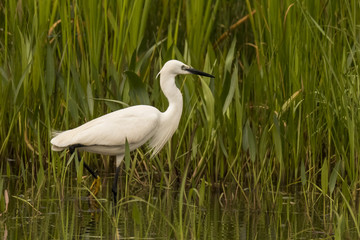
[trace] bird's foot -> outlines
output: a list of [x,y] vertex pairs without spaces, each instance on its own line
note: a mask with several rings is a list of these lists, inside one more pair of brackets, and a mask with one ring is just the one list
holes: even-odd
[[95,197],[99,191],[99,190],[101,186],[101,180],[100,176],[97,176],[97,178],[95,178],[90,188],[90,190],[93,194]]

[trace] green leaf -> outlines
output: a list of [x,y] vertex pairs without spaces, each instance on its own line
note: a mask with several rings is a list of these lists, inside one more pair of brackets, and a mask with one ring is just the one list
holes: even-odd
[[126,138],[125,147],[125,167],[127,172],[130,168],[130,163],[131,159],[130,154],[130,150],[129,145],[127,140]]
[[208,85],[204,79],[203,78],[199,78],[201,79],[203,93],[204,99],[205,108],[205,112],[208,122],[209,125],[207,126],[209,130],[211,130],[213,126],[213,124],[215,120],[214,105],[214,101],[215,103],[214,97]]
[[90,82],[88,82],[87,87],[87,96],[88,108],[90,112],[90,115],[93,116],[94,106],[94,99],[92,94],[92,90]]
[[149,105],[150,103],[149,97],[147,92],[145,84],[141,81],[140,77],[135,73],[131,71],[125,71],[126,76],[128,77],[128,81],[130,86],[130,90],[129,93],[132,101],[133,101],[137,104],[145,104]]
[[256,156],[256,147],[255,138],[252,130],[249,123],[249,121],[248,119],[244,127],[243,134],[243,145],[244,149],[249,151],[251,161],[254,162],[255,162]]
[[37,174],[37,187],[39,190],[44,182],[45,178],[44,170],[42,166],[41,166],[38,171]]
[[199,205],[202,206],[204,205],[205,195],[205,181],[206,180],[202,179],[199,192]]
[[329,184],[328,179],[328,171],[329,173],[328,165],[328,161],[326,160],[324,160],[321,170],[321,186],[323,194],[326,195],[327,193]]
[[337,178],[339,174],[340,161],[338,161],[335,166],[330,176],[329,185],[329,191],[331,195],[334,190],[336,185]]
[[268,126],[267,126],[263,129],[262,134],[260,139],[259,150],[259,156],[261,161],[265,160],[266,153],[268,144]]
[[46,73],[45,78],[46,88],[48,96],[51,96],[55,86],[55,68],[53,52],[52,48],[49,46],[47,47],[46,64]]
[[233,62],[234,58],[235,49],[236,43],[236,37],[234,37],[234,38],[231,45],[227,55],[226,57],[225,64],[225,70],[226,72],[230,72],[231,70],[231,66]]
[[280,133],[280,128],[278,120],[276,115],[274,114],[273,118],[274,124],[273,128],[272,129],[273,143],[274,141],[275,151],[276,157],[280,165],[280,171],[283,171],[283,160],[282,149],[282,145]]
[[231,77],[231,81],[229,89],[229,91],[226,98],[223,106],[222,113],[225,114],[233,98],[235,90],[236,87],[237,89],[238,77],[238,70],[237,65],[235,65],[232,76]]
[[305,170],[305,167],[304,162],[305,161],[301,160],[301,178],[302,186],[306,186],[304,185],[308,182],[307,181]]
[[141,214],[139,209],[136,203],[134,203],[132,209],[132,218],[135,223],[139,225],[140,225],[142,221],[141,220]]

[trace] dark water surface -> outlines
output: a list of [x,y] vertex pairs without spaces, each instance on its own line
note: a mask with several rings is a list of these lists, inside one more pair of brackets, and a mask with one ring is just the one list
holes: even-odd
[[181,200],[179,191],[167,190],[160,188],[152,188],[141,186],[131,187],[125,199],[125,190],[121,191],[122,198],[115,209],[111,200],[111,178],[104,179],[97,201],[89,197],[89,192],[85,185],[90,186],[89,181],[77,185],[75,178],[66,181],[67,187],[60,187],[56,185],[42,186],[38,193],[33,187],[19,186],[22,190],[15,193],[15,189],[19,188],[16,178],[4,180],[13,184],[3,184],[3,189],[7,190],[9,194],[8,211],[0,216],[0,239],[182,239],[324,239],[333,239],[332,223],[326,223],[327,216],[323,217],[316,209],[305,211],[306,207],[295,194],[278,194],[274,201],[274,194],[265,194],[255,197],[251,195],[250,191],[245,189],[244,193],[250,195],[246,196],[235,189],[227,189],[225,195],[221,190],[207,187],[202,198],[199,190],[186,189],[186,193]]

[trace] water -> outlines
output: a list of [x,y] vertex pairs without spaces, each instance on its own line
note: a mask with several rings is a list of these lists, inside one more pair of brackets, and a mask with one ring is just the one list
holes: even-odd
[[[206,188],[203,201],[199,201],[198,195],[193,192],[192,196],[187,195],[181,203],[178,191],[140,186],[131,187],[127,198],[122,198],[119,203],[119,208],[115,211],[112,201],[107,200],[107,196],[111,196],[110,185],[111,179],[104,180],[98,201],[89,201],[93,198],[88,197],[88,191],[84,185],[77,186],[75,178],[68,180],[71,186],[62,188],[54,184],[48,186],[44,185],[40,193],[29,187],[23,194],[13,193],[18,186],[17,179],[6,179],[13,184],[6,185],[14,189],[8,189],[10,195],[8,211],[0,217],[0,238],[5,239],[180,239],[265,239],[331,239],[333,235],[332,224],[324,221],[328,216],[323,216],[314,209],[309,212],[296,194],[279,194],[274,202],[272,193],[264,194],[256,198],[246,191],[249,195],[245,197],[241,194],[237,194],[235,189],[227,189],[226,195],[218,189]],[[32,195],[34,199],[24,197]],[[122,190],[122,197],[126,193]]]

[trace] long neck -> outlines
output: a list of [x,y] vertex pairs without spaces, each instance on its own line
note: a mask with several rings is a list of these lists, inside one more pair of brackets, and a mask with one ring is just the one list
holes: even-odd
[[160,128],[161,130],[157,131],[151,140],[150,145],[153,149],[152,157],[159,152],[166,142],[170,139],[177,128],[181,117],[183,105],[182,95],[180,91],[175,84],[175,76],[170,76],[165,74],[165,76],[161,75],[160,78],[160,82],[161,88],[164,94],[167,98],[169,102],[169,105],[166,111],[162,113]]
[[[167,77],[171,79],[163,79],[161,74],[160,78],[160,82],[161,88],[169,103],[167,110],[163,113],[174,119],[175,122],[179,122],[181,116],[183,105],[183,100],[182,95],[180,91],[177,87],[175,83],[175,75],[167,76]],[[175,121],[176,118],[177,121]]]

